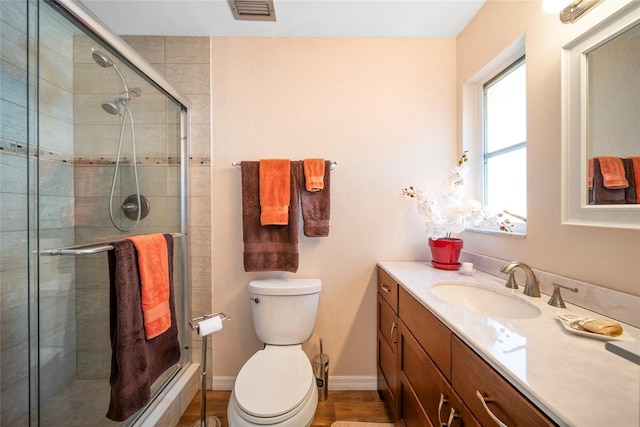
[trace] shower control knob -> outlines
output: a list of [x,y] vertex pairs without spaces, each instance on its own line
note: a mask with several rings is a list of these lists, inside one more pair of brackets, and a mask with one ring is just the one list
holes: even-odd
[[140,220],[144,219],[149,214],[150,208],[150,204],[147,198],[143,195],[139,195],[140,201],[140,206],[138,206],[138,195],[134,194],[126,198],[121,206],[121,209],[126,216],[130,219],[135,221],[138,217],[138,211],[141,206],[140,216]]

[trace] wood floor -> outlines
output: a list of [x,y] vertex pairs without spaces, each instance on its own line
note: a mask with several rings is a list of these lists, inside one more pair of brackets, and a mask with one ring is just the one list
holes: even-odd
[[[311,427],[326,427],[337,421],[392,422],[384,403],[380,400],[376,391],[330,391],[327,400],[318,402],[318,406]],[[228,427],[226,412],[230,391],[215,391],[207,390],[207,415],[219,417],[223,427]],[[201,414],[201,393],[198,392],[178,423],[177,427],[189,427],[196,421],[200,420]]]

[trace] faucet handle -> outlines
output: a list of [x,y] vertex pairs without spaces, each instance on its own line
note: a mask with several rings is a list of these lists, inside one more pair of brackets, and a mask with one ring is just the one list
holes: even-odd
[[519,287],[517,283],[515,278],[514,271],[512,271],[509,273],[509,277],[505,285],[506,288],[515,289],[519,289]]
[[548,302],[549,305],[560,308],[567,308],[562,297],[560,288],[568,289],[573,292],[578,292],[578,288],[573,288],[558,284],[552,283],[554,290],[551,298]]

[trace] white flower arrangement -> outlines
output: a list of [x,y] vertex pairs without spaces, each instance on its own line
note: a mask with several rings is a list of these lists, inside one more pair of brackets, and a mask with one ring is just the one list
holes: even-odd
[[422,220],[426,225],[426,232],[432,239],[445,238],[451,238],[452,234],[456,234],[465,230],[465,224],[470,221],[477,225],[488,222],[495,223],[502,231],[511,232],[512,224],[508,218],[503,218],[504,214],[500,213],[493,215],[488,214],[488,210],[478,200],[464,196],[464,178],[468,173],[468,163],[467,151],[465,151],[459,160],[457,166],[453,168],[451,176],[442,183],[442,194],[437,198],[411,186],[402,190],[403,194],[415,200],[418,204],[417,208]]

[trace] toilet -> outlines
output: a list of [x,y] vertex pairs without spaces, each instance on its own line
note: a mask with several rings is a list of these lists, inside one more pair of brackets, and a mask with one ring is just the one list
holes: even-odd
[[302,344],[310,338],[314,327],[321,284],[319,279],[271,279],[250,281],[249,290],[254,327],[259,340],[265,344],[263,349],[256,352],[242,367],[236,379],[227,410],[229,427],[245,427],[271,425],[281,427],[309,427],[314,417],[318,398],[318,392],[310,361],[302,349]]

